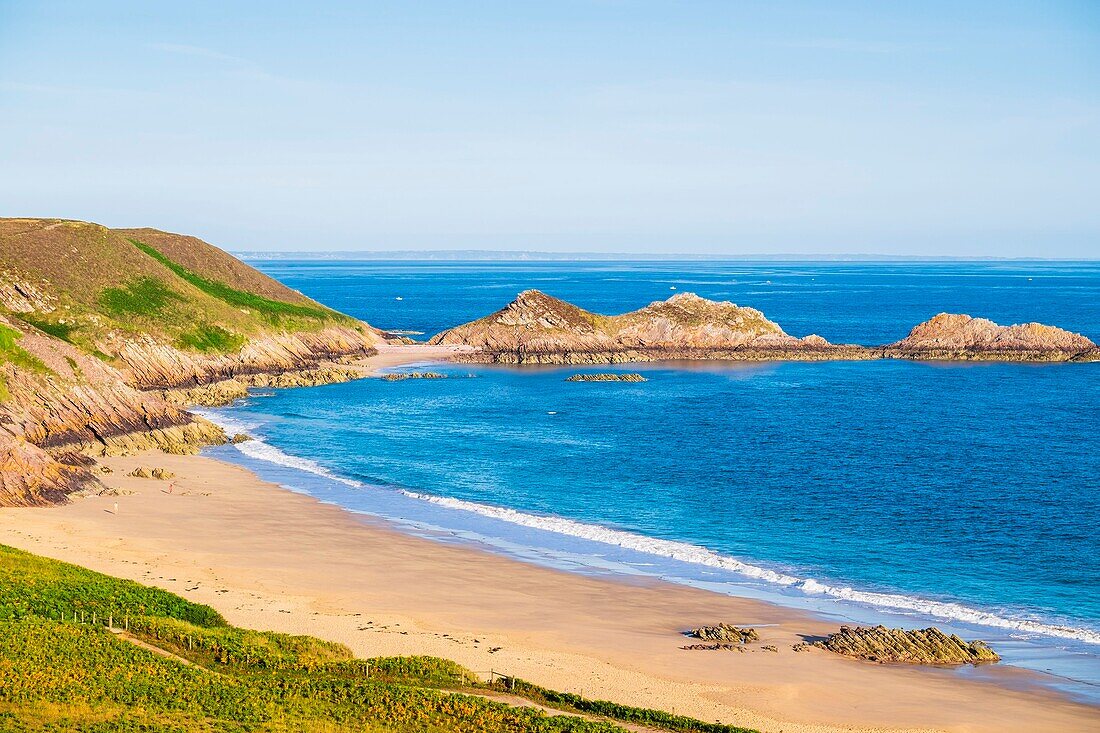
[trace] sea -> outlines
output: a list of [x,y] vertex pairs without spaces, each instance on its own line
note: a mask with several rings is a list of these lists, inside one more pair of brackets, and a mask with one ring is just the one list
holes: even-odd
[[[649,577],[801,608],[836,621],[914,627],[933,625],[990,643],[1008,663],[1042,673],[1037,679],[1074,697],[1100,705],[1100,364],[956,364],[883,360],[861,362],[655,363],[592,367],[429,365],[449,379],[364,380],[312,388],[260,390],[229,408],[205,412],[215,421],[255,436],[255,441],[208,449],[211,455],[246,466],[269,480],[357,512],[389,519],[405,531],[442,542],[463,544],[572,572],[618,577]],[[502,308],[522,290],[536,288],[595,312],[622,313],[684,291],[760,309],[794,336],[816,333],[835,343],[883,344],[902,339],[914,325],[940,312],[966,313],[1003,323],[1044,322],[1100,339],[1100,262],[1000,261],[901,262],[739,261],[500,262],[257,260],[251,263],[298,291],[382,328],[420,339]],[[614,371],[641,372],[646,382],[568,382],[573,373]]]

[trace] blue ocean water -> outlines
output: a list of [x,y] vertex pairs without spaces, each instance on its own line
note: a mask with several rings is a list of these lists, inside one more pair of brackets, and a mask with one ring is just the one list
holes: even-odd
[[[599,369],[446,366],[447,380],[360,381],[317,388],[275,391],[214,416],[245,426],[262,440],[215,452],[320,498],[563,567],[651,574],[728,592],[753,594],[862,620],[929,619],[996,642],[1009,661],[1058,674],[1086,698],[1100,679],[1100,364],[1025,365],[874,362],[729,364],[657,363],[622,367],[646,374],[646,383],[570,383],[568,374]],[[941,311],[966,312],[1004,322],[1040,320],[1100,338],[1100,263],[420,263],[260,261],[261,269],[315,298],[385,328],[431,333],[500,308],[521,290],[532,286],[599,312],[622,312],[684,290],[759,308],[795,336],[816,332],[835,342],[882,343],[902,338],[913,325]]]

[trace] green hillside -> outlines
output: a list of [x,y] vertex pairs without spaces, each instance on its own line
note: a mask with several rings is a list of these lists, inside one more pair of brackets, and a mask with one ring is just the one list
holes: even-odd
[[[0,730],[16,732],[111,731],[145,732],[224,731],[418,731],[623,733],[620,723],[644,725],[646,730],[692,733],[752,733],[743,729],[553,692],[517,680],[506,686],[485,684],[454,662],[428,657],[353,658],[347,647],[311,637],[245,630],[231,626],[214,610],[162,591],[0,545]],[[527,700],[562,710],[553,716],[529,706]]]
[[17,317],[43,331],[94,353],[103,353],[105,341],[146,334],[181,349],[203,352],[235,352],[249,338],[270,331],[305,331],[338,324],[355,325],[357,321],[316,303],[199,239],[147,229],[115,230],[86,222],[34,219],[0,219],[0,314]]

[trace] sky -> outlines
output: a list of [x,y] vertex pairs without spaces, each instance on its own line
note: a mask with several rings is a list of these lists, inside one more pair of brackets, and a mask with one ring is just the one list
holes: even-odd
[[85,219],[112,226],[149,226],[196,235],[231,250],[425,250],[464,249],[719,254],[765,253],[1100,257],[1100,1],[894,2],[634,2],[630,0],[467,2],[61,2],[0,2],[0,215]]

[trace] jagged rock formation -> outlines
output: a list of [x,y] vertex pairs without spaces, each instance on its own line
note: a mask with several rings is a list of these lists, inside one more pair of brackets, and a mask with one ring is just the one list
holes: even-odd
[[198,239],[151,230],[112,230],[94,224],[62,220],[0,219],[0,506],[56,503],[75,490],[102,488],[83,455],[123,453],[155,448],[171,452],[192,452],[202,445],[227,440],[222,430],[182,409],[200,398],[210,402],[242,396],[248,385],[293,386],[361,377],[362,370],[329,362],[371,354],[381,336],[366,324],[326,308]]
[[711,301],[690,293],[682,293],[632,312],[616,316],[597,315],[533,289],[522,293],[504,309],[485,318],[445,331],[430,339],[432,344],[466,344],[477,350],[459,357],[465,360],[504,363],[615,363],[661,359],[732,359],[747,360],[792,359],[804,360],[873,358],[872,352],[859,346],[834,346],[817,335],[799,339],[791,336],[757,310],[725,302]]
[[1095,343],[1083,336],[1056,327],[1035,323],[1001,326],[989,320],[958,314],[942,313],[916,326],[905,339],[884,347],[884,355],[897,358],[943,360],[1054,361],[1083,361],[1100,359],[1100,354]]
[[645,382],[648,380],[640,374],[636,373],[598,373],[596,374],[575,374],[567,378],[565,381],[570,382],[625,382],[634,383]]
[[662,359],[765,360],[859,360],[880,358],[1027,361],[1100,361],[1100,349],[1089,338],[1054,327],[1034,323],[1007,327],[965,315],[941,314],[913,329],[907,338],[887,346],[833,345],[819,335],[793,338],[756,309],[705,299],[691,293],[681,293],[636,311],[616,316],[597,315],[533,289],[521,293],[512,303],[492,315],[445,331],[430,339],[432,344],[463,344],[474,349],[456,358],[473,362],[532,364],[544,363],[569,364],[621,363]]
[[890,662],[928,665],[951,664],[979,664],[999,661],[999,656],[981,641],[967,642],[955,635],[948,635],[934,627],[918,630],[888,629],[881,625],[874,627],[854,627],[842,626],[839,632],[832,634],[824,641],[815,642],[814,646],[840,654],[882,663]]
[[693,629],[688,633],[689,636],[707,641],[733,643],[742,644],[758,640],[759,636],[754,628],[748,627],[744,628],[722,623],[715,626],[706,626]]

